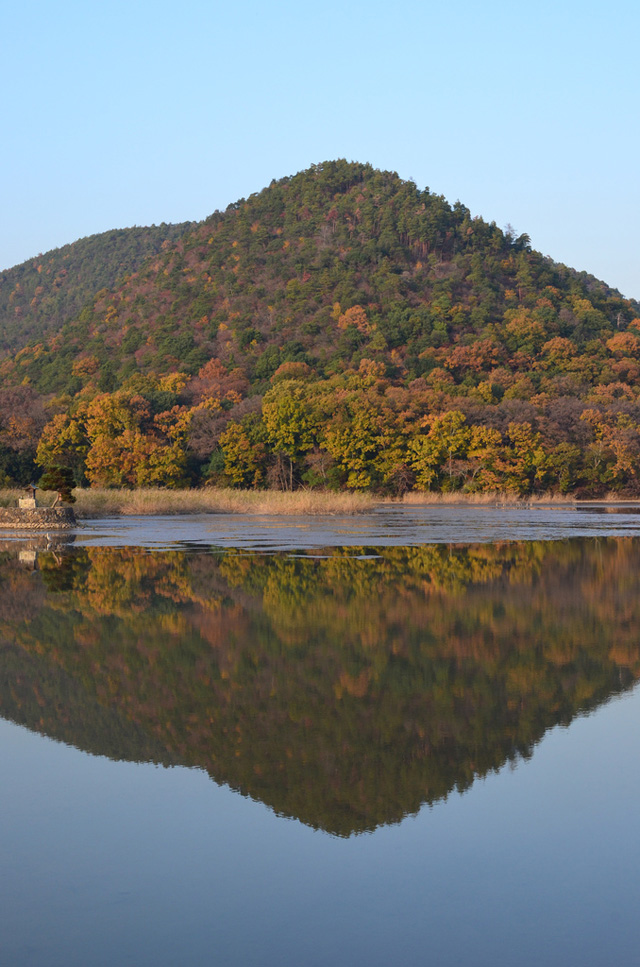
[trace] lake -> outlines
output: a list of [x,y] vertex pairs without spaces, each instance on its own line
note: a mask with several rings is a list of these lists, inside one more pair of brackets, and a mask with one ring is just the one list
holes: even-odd
[[70,536],[0,541],[0,863],[0,961],[12,967],[91,967],[95,965],[479,965],[636,965],[639,945],[640,657],[640,516],[635,508],[381,508],[355,518],[285,519],[219,516],[92,521]]

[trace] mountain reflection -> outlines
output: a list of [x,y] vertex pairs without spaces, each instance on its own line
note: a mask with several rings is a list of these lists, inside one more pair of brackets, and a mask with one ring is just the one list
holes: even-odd
[[0,715],[85,750],[115,758],[199,767],[221,782],[309,825],[343,836],[395,821],[519,757],[528,755],[547,729],[593,708],[640,677],[640,545],[631,539],[520,544],[329,550],[325,556],[190,551],[150,552],[137,548],[19,548],[6,545],[0,552]]

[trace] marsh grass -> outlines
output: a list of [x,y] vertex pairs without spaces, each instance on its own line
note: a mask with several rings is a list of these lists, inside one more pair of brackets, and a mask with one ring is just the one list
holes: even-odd
[[[224,513],[293,516],[350,515],[371,512],[376,505],[417,506],[475,505],[480,506],[525,506],[639,503],[611,493],[597,500],[578,500],[570,495],[537,495],[524,497],[499,492],[478,494],[411,492],[400,498],[382,498],[367,494],[300,490],[292,492],[272,491],[247,491],[214,488],[174,490],[159,488],[148,488],[132,490],[75,489],[76,502],[73,506],[77,517],[86,519],[116,516],[137,516]],[[25,495],[25,490],[0,489],[0,507],[17,506],[18,498]],[[51,506],[55,493],[38,491],[36,495],[41,506]]]
[[230,489],[172,490],[156,488],[132,490],[103,490],[90,488],[74,491],[77,498],[74,508],[77,516],[83,518],[122,515],[163,515],[213,513],[296,515],[357,514],[371,510],[375,502],[371,496],[358,494],[309,491],[284,492],[278,491],[241,491]]
[[23,489],[0,489],[0,508],[17,507],[18,499],[26,495],[26,491]]
[[[483,505],[487,506],[518,505],[564,505],[582,503],[589,501],[578,501],[576,497],[569,495],[545,494],[522,496],[512,493],[498,492],[476,493],[448,492],[450,493],[412,491],[406,494],[397,502],[407,505]],[[614,502],[621,499],[608,496],[602,500]]]

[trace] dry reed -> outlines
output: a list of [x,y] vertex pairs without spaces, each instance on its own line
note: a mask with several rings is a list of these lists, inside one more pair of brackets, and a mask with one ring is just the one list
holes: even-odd
[[154,488],[131,490],[104,490],[91,488],[75,490],[77,501],[74,507],[77,516],[82,518],[124,515],[149,515],[217,513],[292,515],[350,515],[370,511],[374,505],[373,497],[359,494],[309,491],[282,492],[278,491],[241,491],[229,489],[173,490]]
[[[437,492],[423,492],[413,491],[405,494],[398,502],[407,505],[479,505],[486,506],[526,504],[545,505],[550,504],[559,505],[575,504],[581,501],[570,495],[545,494],[522,496],[513,493],[501,492],[472,493],[452,492],[443,493]],[[603,500],[610,501],[615,498],[608,497]]]
[[[405,506],[436,505],[473,505],[484,506],[606,504],[638,503],[637,499],[608,494],[596,500],[580,500],[570,495],[543,494],[524,497],[501,492],[468,494],[462,493],[410,492],[399,498],[380,498],[367,494],[302,490],[293,492],[271,491],[246,491],[214,488],[173,490],[158,488],[145,488],[134,490],[89,489],[75,489],[76,501],[74,507],[77,516],[84,519],[116,516],[221,513],[302,516],[327,515],[350,515],[369,512],[377,505],[386,503]],[[0,507],[16,506],[18,498],[25,495],[25,490],[0,489]],[[38,500],[43,505],[50,505],[55,497],[53,493],[38,491]]]
[[25,489],[13,489],[5,488],[0,490],[0,508],[7,508],[17,506],[18,499],[26,495]]

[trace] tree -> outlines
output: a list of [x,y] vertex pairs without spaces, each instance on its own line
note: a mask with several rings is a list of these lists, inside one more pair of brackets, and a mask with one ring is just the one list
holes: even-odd
[[72,503],[76,502],[76,498],[72,491],[75,485],[73,472],[69,467],[59,466],[50,466],[46,468],[40,480],[39,485],[42,490],[49,491],[56,491],[57,495],[52,506],[55,507],[59,502]]
[[350,325],[355,326],[358,331],[364,334],[369,334],[372,328],[367,317],[366,310],[360,305],[356,305],[346,310],[344,314],[340,315],[337,326],[341,329],[345,329]]
[[86,458],[90,445],[86,432],[86,428],[83,415],[73,416],[63,413],[59,413],[45,426],[37,449],[36,462],[43,468],[51,466],[65,466],[71,468],[75,473],[77,481],[81,482],[84,478]]
[[498,490],[500,485],[500,477],[496,470],[496,462],[499,457],[502,444],[502,436],[499,430],[494,428],[475,424],[471,429],[471,434],[467,452],[469,479],[465,489],[473,491],[489,491]]
[[305,398],[304,387],[294,380],[287,380],[277,384],[268,391],[264,398],[262,410],[268,441],[276,454],[282,454],[287,457],[289,462],[287,488],[292,491],[294,482],[294,464],[304,454],[313,449],[316,441],[316,428],[310,407]]
[[540,433],[535,431],[529,423],[510,422],[507,429],[507,440],[495,462],[496,469],[502,474],[502,486],[508,491],[514,492],[521,496],[529,494],[543,481],[548,469],[548,458],[541,439]]
[[220,437],[219,444],[224,456],[224,466],[225,472],[235,486],[257,488],[264,482],[264,463],[266,454],[263,439],[264,429],[260,420],[254,414],[250,414],[239,423],[232,421]]
[[463,413],[457,410],[447,412],[429,419],[430,426],[427,434],[418,436],[409,442],[409,464],[416,474],[416,482],[418,489],[425,490],[435,489],[446,471],[447,477],[447,489],[453,489],[457,468],[456,461],[465,458],[470,438],[470,431]]
[[346,487],[355,490],[366,490],[374,484],[379,476],[379,458],[386,448],[388,441],[387,434],[380,424],[379,415],[368,400],[354,394],[338,410],[326,427],[320,444],[330,453],[339,469],[346,478]]

